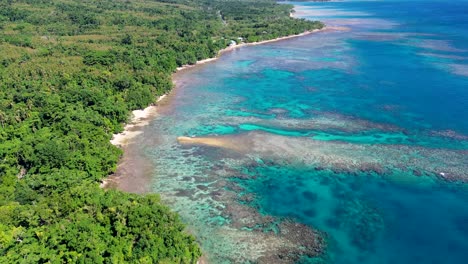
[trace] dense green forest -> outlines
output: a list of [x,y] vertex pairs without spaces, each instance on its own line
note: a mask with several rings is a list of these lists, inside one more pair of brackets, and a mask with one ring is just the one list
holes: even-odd
[[109,143],[113,133],[121,131],[130,111],[152,104],[157,96],[167,92],[172,88],[171,75],[179,65],[194,64],[198,60],[214,56],[232,40],[242,36],[247,42],[269,39],[322,27],[321,23],[289,18],[291,6],[277,4],[273,1],[167,0],[0,0],[0,263],[120,263],[124,262],[145,263],[195,263],[201,254],[195,239],[184,231],[184,226],[176,215],[162,205],[157,195],[139,195],[122,193],[115,190],[104,190],[99,187],[100,181],[114,171],[122,151]]

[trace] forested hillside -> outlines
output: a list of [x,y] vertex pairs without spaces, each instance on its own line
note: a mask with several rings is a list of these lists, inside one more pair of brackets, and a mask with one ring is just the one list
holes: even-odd
[[0,263],[120,263],[124,262],[147,263],[195,263],[201,253],[193,237],[184,232],[184,227],[176,215],[163,206],[156,195],[139,196],[99,188],[99,182],[114,171],[122,151],[109,143],[113,133],[120,132],[131,110],[147,107],[158,96],[172,89],[171,75],[179,65],[194,64],[198,60],[214,56],[232,40],[242,36],[246,41],[259,41],[322,27],[321,23],[289,18],[290,5],[279,5],[272,1],[166,0],[161,1],[139,0],[0,0]]

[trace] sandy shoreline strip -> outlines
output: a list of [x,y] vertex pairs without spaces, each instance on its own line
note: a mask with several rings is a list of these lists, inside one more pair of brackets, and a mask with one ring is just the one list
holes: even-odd
[[[110,141],[112,145],[123,147],[129,143],[131,139],[138,135],[142,133],[140,128],[147,125],[156,113],[157,106],[153,104],[141,110],[134,110],[131,115],[130,122],[124,126],[124,130],[120,133],[114,135]],[[163,100],[167,95],[165,94],[158,98],[156,102]]]

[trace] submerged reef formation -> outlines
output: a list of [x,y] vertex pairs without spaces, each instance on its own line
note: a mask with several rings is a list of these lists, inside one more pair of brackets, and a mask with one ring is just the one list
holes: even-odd
[[234,145],[236,147],[231,149],[263,157],[312,166],[318,170],[323,169],[329,169],[336,172],[357,173],[367,172],[380,175],[389,174],[396,170],[411,172],[417,175],[434,175],[450,181],[468,181],[468,165],[465,161],[468,151],[430,148],[402,145],[369,145],[355,144],[338,141],[323,141],[306,138],[294,138],[255,131],[239,135],[230,136],[187,138],[179,142],[186,144],[200,144],[211,146],[229,148]]
[[[381,211],[367,201],[355,196],[362,183],[351,183],[353,178],[373,177],[407,181],[409,177],[422,177],[467,182],[466,151],[393,144],[356,144],[334,140],[315,140],[309,137],[293,137],[256,130],[239,134],[199,137],[179,137],[176,145],[171,141],[158,143],[171,145],[153,151],[150,155],[157,155],[156,167],[164,167],[165,174],[159,175],[153,187],[161,191],[164,200],[173,206],[190,225],[191,231],[197,234],[209,261],[225,261],[227,257],[231,263],[255,262],[260,263],[294,263],[305,257],[320,257],[327,246],[328,236],[313,229],[311,224],[303,219],[320,219],[329,228],[345,235],[349,240],[339,242],[362,252],[372,251],[385,229],[385,222]],[[302,210],[275,209],[275,198],[283,204],[297,205]],[[328,209],[316,207],[318,203],[328,199],[332,202]],[[318,180],[317,186],[324,186],[325,191],[305,185],[312,180]],[[296,171],[297,174],[287,174]],[[280,210],[272,215],[275,210]]]
[[241,156],[236,152],[222,148],[181,146],[160,149],[150,155],[161,155],[157,162],[156,166],[163,166],[167,174],[158,175],[158,180],[154,184],[154,188],[161,189],[161,195],[164,201],[170,204],[181,216],[186,221],[191,223],[188,231],[196,234],[208,261],[215,263],[225,262],[238,263],[294,263],[304,256],[315,257],[323,253],[325,246],[323,235],[309,226],[289,218],[276,217],[260,212],[255,204],[256,197],[236,181],[242,179],[249,180],[253,176],[240,172],[236,166]]

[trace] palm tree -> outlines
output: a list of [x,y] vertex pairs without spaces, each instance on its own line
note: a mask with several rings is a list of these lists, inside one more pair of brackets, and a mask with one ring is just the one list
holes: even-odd
[[2,128],[4,127],[4,123],[7,121],[8,117],[3,111],[0,111],[0,122],[2,126]]

